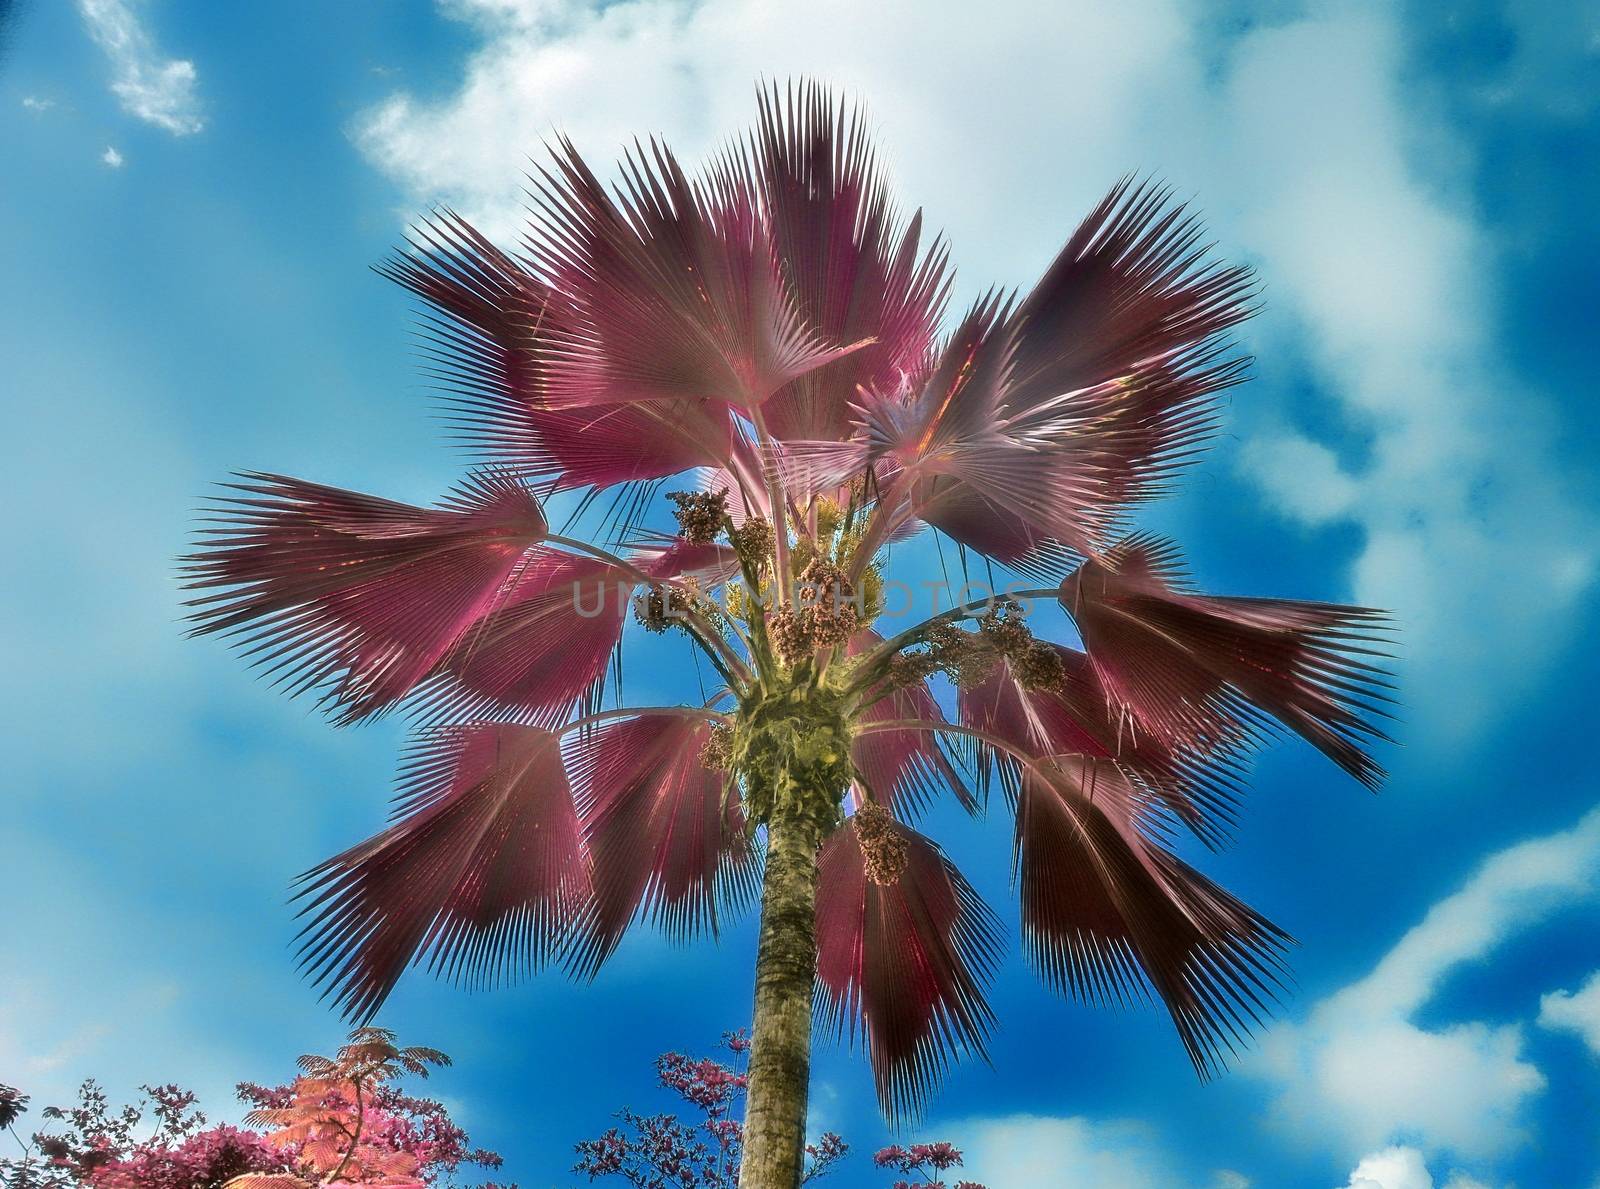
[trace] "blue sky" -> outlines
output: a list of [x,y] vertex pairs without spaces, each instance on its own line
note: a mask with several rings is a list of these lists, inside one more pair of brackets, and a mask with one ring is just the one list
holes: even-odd
[[[1025,1185],[1586,1189],[1600,1182],[1600,789],[1587,756],[1597,673],[1595,311],[1600,301],[1600,8],[1593,3],[1205,4],[1168,0],[776,5],[748,0],[479,0],[313,6],[88,0],[14,5],[0,41],[1,346],[6,398],[0,705],[8,785],[0,828],[0,1076],[50,1100],[91,1074],[123,1093],[145,1080],[184,1080],[221,1108],[235,1079],[281,1076],[296,1053],[333,1046],[342,1029],[293,973],[288,879],[380,824],[401,726],[339,731],[255,681],[219,644],[183,640],[171,564],[206,486],[236,468],[265,468],[426,503],[456,478],[461,461],[439,437],[411,353],[408,302],[367,268],[392,248],[410,214],[446,199],[503,238],[515,233],[520,169],[553,127],[603,161],[633,133],[663,132],[691,158],[750,120],[754,79],[811,72],[867,99],[904,198],[950,232],[963,292],[1029,281],[1101,191],[1127,170],[1160,172],[1205,210],[1224,252],[1259,267],[1268,310],[1246,329],[1257,377],[1231,397],[1226,438],[1152,524],[1181,536],[1205,585],[1219,591],[1358,600],[1394,608],[1404,627],[1404,716],[1387,791],[1371,798],[1299,745],[1265,756],[1237,847],[1203,865],[1297,936],[1297,989],[1275,1025],[1223,1080],[1201,1086],[1156,1011],[1098,1012],[1055,1000],[1012,954],[992,990],[1003,1025],[985,1064],[956,1069],[923,1132],[961,1142],[991,1189]],[[666,1047],[702,1048],[749,1013],[750,922],[713,949],[635,938],[591,987],[554,976],[475,996],[413,977],[386,1008],[384,1022],[458,1058],[437,1088],[529,1188],[569,1184],[570,1147],[624,1103],[648,1105],[649,1058]],[[843,1048],[822,1046],[815,1109],[857,1145],[839,1187],[879,1185],[862,1154],[883,1141],[866,1068]],[[938,821],[934,829],[1013,928],[1005,822]],[[679,659],[654,652],[630,664],[633,695],[672,698]]]

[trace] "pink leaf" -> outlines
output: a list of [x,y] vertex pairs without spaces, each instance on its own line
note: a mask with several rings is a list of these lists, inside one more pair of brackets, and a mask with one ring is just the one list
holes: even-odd
[[1044,776],[1031,769],[1022,775],[1016,826],[1016,856],[1022,911],[1024,949],[1045,979],[1058,989],[1085,1001],[1121,1004],[1140,997],[1147,982],[1166,1004],[1188,1053],[1202,1075],[1215,1071],[1233,1048],[1265,1014],[1281,982],[1286,935],[1145,836],[1139,798],[1114,767],[1075,757],[1058,757]]
[[576,968],[592,973],[611,955],[629,925],[638,915],[656,920],[672,938],[687,939],[706,929],[715,934],[719,923],[718,901],[746,901],[754,895],[759,872],[730,773],[708,768],[700,760],[713,725],[703,720],[674,714],[648,713],[574,734],[567,746],[567,762],[593,867],[594,897],[572,957]]
[[473,718],[508,718],[550,727],[560,724],[586,699],[596,696],[626,618],[635,581],[630,572],[608,561],[552,550],[536,550],[495,608],[477,622],[446,657],[418,699],[423,714],[432,722]]
[[1165,744],[1198,752],[1233,749],[1258,736],[1267,714],[1299,734],[1370,788],[1382,783],[1383,769],[1363,750],[1363,740],[1387,738],[1368,716],[1383,715],[1389,685],[1383,669],[1358,657],[1381,657],[1383,614],[1365,608],[1286,600],[1208,596],[1187,593],[1179,554],[1173,544],[1154,536],[1129,537],[1100,559],[1087,562],[1061,584],[1061,603],[1076,621],[1101,684],[1133,730],[1152,732]]
[[920,253],[921,212],[902,223],[868,139],[868,119],[860,108],[848,108],[824,87],[807,81],[781,92],[776,84],[760,93],[760,119],[739,169],[752,173],[797,310],[826,342],[867,342],[863,348],[790,381],[762,407],[767,425],[779,439],[841,441],[849,435],[852,419],[850,403],[858,389],[893,388],[903,375],[919,369],[932,346],[949,287],[946,246],[937,239]]
[[981,1053],[993,1016],[981,993],[998,953],[998,921],[936,844],[909,828],[895,824],[908,848],[906,867],[895,884],[883,886],[868,878],[856,831],[848,825],[833,832],[819,853],[817,914],[819,1011],[825,1024],[854,1037],[858,1025],[873,1066],[880,1104],[888,1115],[915,1114],[936,1085],[947,1062],[964,1051]]
[[409,964],[426,960],[431,971],[471,985],[490,985],[537,969],[559,944],[588,895],[589,884],[575,812],[556,736],[537,728],[501,723],[444,728],[423,734],[404,767],[394,824],[376,837],[328,861],[302,877],[303,913],[312,917],[302,933],[301,963],[350,1016],[367,1019],[375,1013]]
[[223,632],[234,637],[247,655],[295,692],[322,687],[325,701],[340,708],[339,721],[348,722],[379,712],[408,694],[477,621],[498,606],[528,549],[546,536],[546,521],[537,500],[518,480],[493,472],[475,475],[437,509],[425,509],[280,476],[252,474],[217,511],[219,527],[204,530],[202,551],[185,558],[189,589],[227,588],[189,602],[196,633]]
[[570,297],[541,282],[528,265],[498,250],[462,218],[446,211],[417,228],[409,250],[394,257],[378,270],[420,296],[433,307],[419,332],[431,374],[449,391],[457,426],[477,449],[559,489],[654,479],[727,460],[731,448],[731,423],[726,405],[696,397],[575,409],[553,407],[545,391],[547,370],[541,360],[541,344],[558,337],[579,315]]
[[535,182],[535,223],[530,244],[542,280],[571,300],[573,316],[551,326],[549,345],[541,348],[547,400],[554,407],[705,398],[747,408],[759,405],[790,380],[859,348],[860,344],[823,344],[794,309],[770,236],[747,180],[731,170],[694,185],[666,149],[654,142],[626,158],[623,185],[613,197],[565,138]]
[[[1156,735],[1130,727],[1110,703],[1086,654],[1070,648],[1050,644],[1061,660],[1063,679],[1060,688],[1029,691],[1016,681],[1010,660],[1001,660],[983,682],[959,689],[959,715],[963,725],[994,735],[1031,758],[1068,754],[1113,762],[1149,796],[1210,845],[1220,845],[1234,821],[1242,784],[1235,757],[1225,753],[1196,754],[1171,747]],[[1022,769],[1009,753],[980,742],[970,745],[983,777],[998,771],[1008,790],[1014,792]]]

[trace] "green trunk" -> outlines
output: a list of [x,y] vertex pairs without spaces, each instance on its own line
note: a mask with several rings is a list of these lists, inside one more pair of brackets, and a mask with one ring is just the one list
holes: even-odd
[[798,1189],[804,1173],[814,981],[817,958],[815,919],[818,850],[823,832],[803,814],[790,813],[770,823],[756,977],[754,1014],[743,1161],[738,1189]]

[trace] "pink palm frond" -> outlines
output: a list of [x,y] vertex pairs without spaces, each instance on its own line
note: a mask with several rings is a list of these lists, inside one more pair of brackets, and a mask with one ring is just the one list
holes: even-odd
[[468,985],[491,985],[536,971],[558,949],[588,898],[590,887],[578,820],[556,736],[539,728],[506,724],[480,724],[425,732],[403,766],[393,825],[374,838],[331,859],[301,877],[301,915],[311,917],[301,934],[301,966],[349,1016],[369,1020],[409,965],[425,962],[432,971]]
[[201,551],[184,558],[186,589],[221,590],[188,601],[195,633],[229,634],[250,659],[295,693],[319,688],[344,723],[379,713],[412,691],[475,622],[497,607],[530,548],[545,537],[547,525],[537,498],[516,479],[493,471],[474,475],[437,509],[426,509],[281,476],[251,474],[230,488],[242,494],[223,500],[201,537]]
[[827,342],[866,343],[861,349],[789,381],[762,409],[767,425],[779,440],[841,441],[850,435],[855,392],[891,388],[921,367],[934,342],[950,285],[945,244],[937,239],[921,251],[921,211],[901,223],[869,140],[866,117],[859,107],[847,110],[821,86],[807,81],[782,91],[775,85],[759,93],[759,119],[742,158],[731,153],[722,166],[729,175],[749,177],[772,228],[773,243],[798,312]]
[[904,386],[868,392],[861,410],[861,432],[880,454],[908,475],[915,515],[960,542],[1006,563],[1065,548],[1089,553],[1102,546],[1128,506],[1160,494],[1173,473],[1191,460],[1214,431],[1214,397],[1243,378],[1245,361],[1232,356],[1218,336],[1249,314],[1250,273],[1208,262],[1198,225],[1163,187],[1122,182],[1087,218],[1028,297],[1015,306],[994,292],[979,300],[946,342],[933,367]]
[[787,289],[768,228],[749,189],[731,175],[692,183],[670,152],[655,142],[627,156],[624,183],[613,197],[566,139],[560,141],[550,166],[540,169],[533,198],[539,215],[528,247],[542,280],[571,300],[574,317],[551,324],[549,341],[540,348],[547,402],[559,408],[653,400],[707,399],[743,408],[756,407],[789,381],[864,345],[824,342],[802,319]]
[[558,490],[661,478],[701,465],[721,465],[732,451],[732,424],[727,406],[695,397],[587,408],[553,407],[546,395],[540,344],[556,340],[579,317],[571,297],[541,282],[528,265],[497,249],[460,217],[445,210],[415,229],[408,247],[377,270],[428,302],[419,333],[430,376],[446,388],[455,426],[479,452]]
[[[1197,754],[1168,746],[1159,736],[1126,725],[1109,700],[1087,655],[1075,649],[1051,644],[1061,663],[1061,683],[1049,689],[1027,689],[1017,678],[1012,660],[1000,660],[984,681],[959,689],[959,716],[962,724],[996,737],[1023,754],[1034,757],[1067,754],[1113,763],[1158,805],[1189,827],[1201,840],[1214,847],[1224,843],[1236,819],[1242,781],[1236,756],[1220,752]],[[1023,771],[1012,754],[978,740],[969,740],[968,752],[983,777],[998,773],[1008,792],[1016,792]]]
[[1367,786],[1377,788],[1384,770],[1364,751],[1364,740],[1388,738],[1371,718],[1384,715],[1390,686],[1385,670],[1373,660],[1385,657],[1384,614],[1359,607],[1275,599],[1218,597],[1190,593],[1176,545],[1148,535],[1127,538],[1103,557],[1088,562],[1062,582],[1060,600],[1077,624],[1101,684],[1132,730],[1151,732],[1168,745],[1201,752],[1234,749],[1256,737],[1269,716],[1306,739]]
[[471,625],[418,694],[416,706],[423,720],[432,723],[479,718],[506,719],[553,727],[566,720],[575,708],[594,704],[622,632],[636,578],[631,570],[612,562],[551,549],[536,550],[491,610]]
[[1067,426],[1024,439],[1005,424],[1010,319],[1006,299],[994,292],[979,300],[947,342],[930,370],[900,390],[862,395],[859,429],[874,458],[895,471],[908,494],[910,510],[920,519],[981,552],[998,549],[1008,563],[1058,541],[1081,552],[1098,538],[1102,488],[1083,439]]
[[574,969],[592,975],[610,956],[635,918],[654,920],[671,938],[682,941],[719,928],[719,904],[743,905],[754,896],[761,872],[730,773],[708,767],[701,758],[712,732],[711,722],[681,715],[646,713],[575,734],[567,746],[566,760],[593,869],[593,896],[569,958]]
[[937,1084],[948,1061],[967,1053],[981,1054],[994,1017],[982,993],[999,954],[999,921],[936,844],[908,827],[892,823],[905,848],[905,864],[896,881],[885,886],[870,878],[857,830],[847,826],[836,831],[824,844],[818,860],[817,926],[819,1011],[824,1025],[854,1038],[858,1029],[872,1063],[880,1104],[890,1117],[916,1113]]
[[1198,1072],[1211,1075],[1270,1009],[1284,978],[1283,954],[1290,938],[1147,837],[1139,796],[1113,767],[1069,755],[1029,769],[1022,775],[1016,815],[1016,856],[1025,951],[1042,976],[1060,991],[1087,1002],[1125,1004],[1153,989],[1167,1008]]
[[1016,314],[1006,399],[1011,409],[1034,409],[1067,393],[1088,390],[1115,378],[1141,375],[1151,365],[1188,366],[1187,353],[1250,316],[1254,290],[1250,270],[1210,261],[1202,227],[1164,185],[1124,178],[1083,221]]
[[936,476],[917,485],[914,495],[918,518],[959,544],[1022,574],[1044,581],[1055,581],[1078,564],[1083,556],[1079,549],[1041,531],[1011,507],[1006,506],[973,485],[951,476]]
[[736,551],[730,546],[714,542],[696,542],[664,535],[646,535],[630,543],[630,561],[651,578],[691,578],[708,587],[717,585],[738,574],[740,565]]

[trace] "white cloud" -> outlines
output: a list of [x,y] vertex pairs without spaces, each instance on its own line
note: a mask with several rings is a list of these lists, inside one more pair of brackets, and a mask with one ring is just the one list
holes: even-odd
[[25,109],[37,113],[42,113],[51,109],[56,106],[55,101],[51,99],[32,95],[22,97],[21,106]]
[[1445,1150],[1470,1158],[1489,1158],[1510,1150],[1524,1137],[1521,1110],[1546,1085],[1543,1073],[1524,1057],[1522,1028],[1471,1021],[1424,1026],[1415,1021],[1450,974],[1490,955],[1498,945],[1562,908],[1592,897],[1600,885],[1600,809],[1593,810],[1568,830],[1515,845],[1490,857],[1458,891],[1436,904],[1363,978],[1314,1005],[1304,1023],[1279,1023],[1264,1036],[1260,1053],[1243,1068],[1280,1084],[1277,1110],[1319,1140],[1360,1152],[1402,1139],[1426,1153]]
[[1596,1055],[1600,1057],[1600,971],[1595,971],[1576,992],[1557,990],[1541,997],[1538,1023],[1545,1028],[1569,1031],[1578,1034]]
[[570,0],[455,0],[444,7],[482,36],[456,92],[439,100],[399,92],[356,121],[356,143],[406,191],[408,206],[447,200],[508,241],[522,220],[522,175],[544,136],[557,126],[602,161],[637,133],[661,132],[690,160],[750,121],[753,79],[815,73],[867,99],[904,196],[927,203],[930,224],[948,229],[969,295],[992,279],[1026,284],[1108,182],[1129,170],[1159,170],[1199,198],[1231,254],[1257,258],[1271,312],[1250,333],[1265,360],[1306,358],[1316,386],[1370,447],[1350,459],[1257,412],[1260,388],[1235,399],[1245,467],[1288,517],[1310,526],[1353,523],[1363,534],[1351,577],[1357,598],[1396,610],[1404,629],[1410,734],[1467,735],[1515,692],[1507,681],[1533,681],[1571,626],[1567,614],[1595,570],[1594,532],[1550,465],[1551,441],[1539,398],[1506,372],[1492,340],[1495,242],[1470,209],[1470,154],[1405,81],[1396,8],[1367,0],[1282,9],[1219,46],[1202,7],[1175,0],[1136,0],[1112,8],[1082,0],[987,5],[906,0],[778,5],[762,0],[627,0],[596,7]]
[[[1251,180],[1241,199],[1239,238],[1261,256],[1271,304],[1294,314],[1320,381],[1353,428],[1373,435],[1365,456],[1342,464],[1298,433],[1254,440],[1242,460],[1286,514],[1311,526],[1347,521],[1362,527],[1366,543],[1353,572],[1356,598],[1398,612],[1411,675],[1431,688],[1450,688],[1449,714],[1430,725],[1466,737],[1503,704],[1508,692],[1498,657],[1517,656],[1516,675],[1524,680],[1563,637],[1555,626],[1593,576],[1598,554],[1579,524],[1591,518],[1564,495],[1549,468],[1550,447],[1522,382],[1496,359],[1492,333],[1497,244],[1472,217],[1466,184],[1442,190],[1425,167],[1464,148],[1418,118],[1427,96],[1404,81],[1401,36],[1392,15],[1348,4],[1243,40],[1223,92],[1242,174]],[[1506,628],[1492,633],[1464,630],[1486,618]]]
[[966,1158],[959,1177],[992,1186],[1091,1185],[1099,1189],[1160,1189],[1178,1183],[1146,1124],[1131,1121],[1100,1121],[1079,1117],[1056,1118],[1017,1114],[1009,1117],[971,1120],[942,1127],[939,1134],[948,1135]]
[[100,158],[105,165],[114,169],[121,168],[125,160],[122,154],[113,146],[107,146]]
[[[964,1165],[950,1180],[967,1180],[996,1187],[1062,1185],[1093,1186],[1097,1189],[1164,1189],[1183,1182],[1154,1130],[1144,1121],[1024,1115],[978,1118],[938,1126],[937,1133],[948,1136],[964,1155]],[[1252,1181],[1235,1170],[1217,1170],[1209,1183],[1211,1189],[1250,1189]]]
[[[1414,1148],[1398,1146],[1372,1153],[1362,1158],[1342,1189],[1434,1189],[1437,1183],[1429,1171],[1423,1154]],[[1490,1189],[1485,1184],[1462,1172],[1456,1171],[1438,1189]]]
[[1245,443],[1242,456],[1245,466],[1257,475],[1275,495],[1284,511],[1310,524],[1323,524],[1346,518],[1353,513],[1362,495],[1361,485],[1345,473],[1336,455],[1326,446],[1291,432],[1278,431],[1254,436]]
[[1433,1189],[1434,1182],[1426,1167],[1422,1154],[1413,1148],[1393,1147],[1363,1157],[1351,1174],[1344,1189]]
[[91,36],[106,54],[113,68],[112,90],[127,113],[176,135],[196,134],[204,127],[197,91],[197,70],[191,60],[165,58],[128,0],[79,0],[79,6]]

